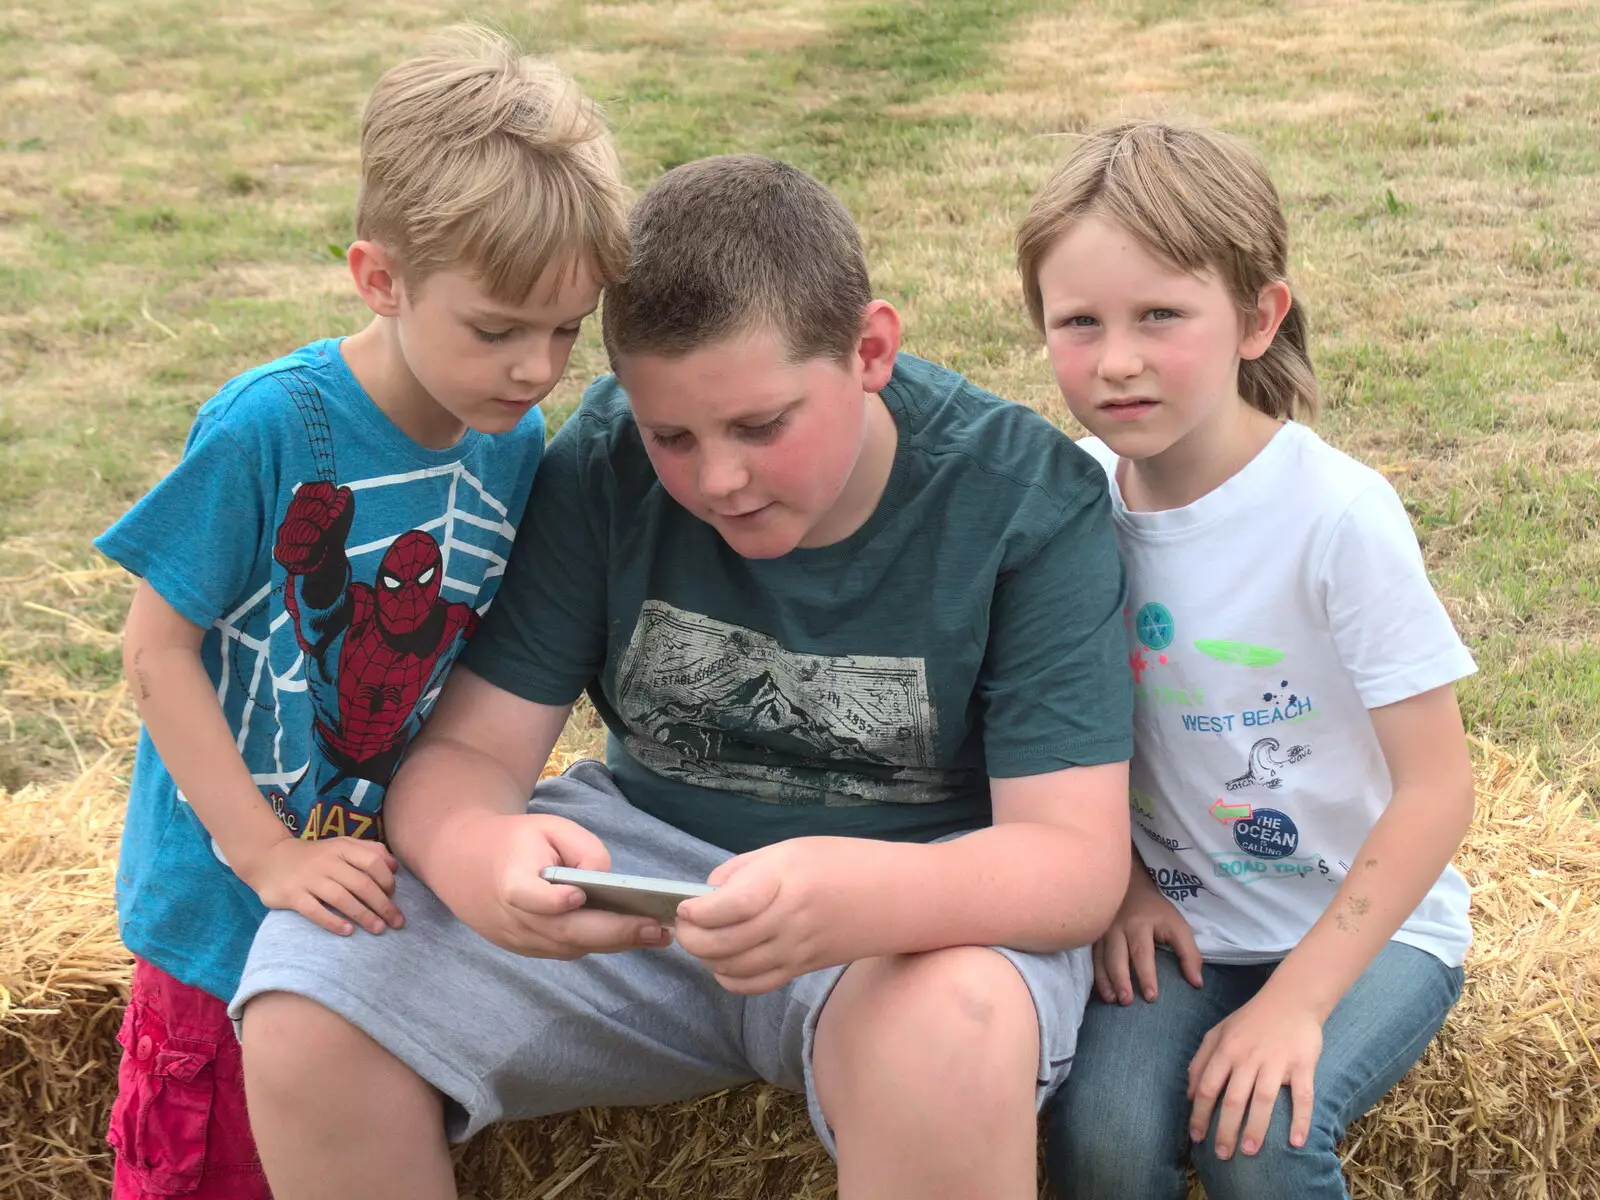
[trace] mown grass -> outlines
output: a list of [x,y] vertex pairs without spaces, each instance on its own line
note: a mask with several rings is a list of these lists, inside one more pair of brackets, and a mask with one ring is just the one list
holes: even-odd
[[[1600,792],[1600,300],[1600,153],[1592,118],[1600,108],[1600,26],[1584,2],[1435,3],[1239,0],[1083,0],[1069,7],[1018,0],[931,0],[909,4],[811,0],[456,5],[242,0],[223,9],[189,0],[76,0],[0,11],[0,579],[0,786],[73,772],[99,736],[65,697],[113,693],[126,580],[99,567],[87,542],[175,461],[194,410],[227,376],[313,337],[359,328],[363,315],[332,248],[349,238],[359,102],[380,70],[449,20],[485,16],[566,63],[608,107],[635,185],[700,154],[752,149],[787,156],[829,181],[862,222],[880,291],[903,309],[910,347],[1067,423],[1019,306],[1009,247],[1013,224],[1073,130],[1124,115],[1160,114],[1214,121],[1252,140],[1269,159],[1291,213],[1298,292],[1313,317],[1316,354],[1327,394],[1324,435],[1387,472],[1408,502],[1436,582],[1484,668],[1460,690],[1470,725],[1495,739],[1539,747],[1548,770]],[[591,332],[549,411],[557,423],[603,360]]]

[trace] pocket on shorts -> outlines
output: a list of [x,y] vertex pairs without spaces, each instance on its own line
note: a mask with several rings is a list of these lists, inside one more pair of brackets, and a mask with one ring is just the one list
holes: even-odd
[[117,1039],[123,1050],[118,1079],[118,1093],[111,1112],[107,1139],[117,1152],[121,1169],[132,1172],[145,1192],[158,1195],[182,1196],[198,1188],[206,1165],[206,1149],[215,1091],[215,1043],[168,1036],[160,1015],[138,1000],[130,1002]]

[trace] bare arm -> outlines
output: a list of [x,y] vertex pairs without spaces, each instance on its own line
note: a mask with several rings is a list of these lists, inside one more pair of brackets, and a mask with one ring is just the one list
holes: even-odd
[[1126,762],[1067,769],[1029,778],[992,781],[995,825],[945,843],[911,844],[842,837],[810,837],[781,842],[729,860],[709,876],[720,891],[680,905],[678,933],[682,946],[707,962],[725,988],[747,994],[770,990],[807,971],[881,955],[921,952],[959,945],[1000,945],[1044,952],[1089,944],[1107,928],[1127,891],[1130,853]]
[[1121,904],[1129,880],[1131,845],[1127,795],[1128,773],[1126,762],[1071,768],[1036,776],[990,780],[995,825],[929,848],[937,859],[922,882],[917,915],[908,914],[908,935],[919,925],[916,941],[940,945],[998,945],[1043,952],[1090,944],[1106,930]]
[[387,828],[397,854],[463,922],[497,945],[530,956],[563,958],[665,944],[669,938],[653,921],[581,908],[582,894],[574,887],[549,884],[539,874],[546,866],[561,865],[596,870],[610,869],[609,852],[599,839],[569,819],[527,811],[528,801],[565,724],[571,705],[551,706],[524,700],[459,666],[454,669],[435,708],[392,783],[386,798]]
[[1393,782],[1392,800],[1361,846],[1349,872],[1326,911],[1279,966],[1264,989],[1312,1005],[1319,1020],[1325,1018],[1433,886],[1465,836],[1474,812],[1475,785],[1454,689],[1448,685],[1369,712]]
[[124,670],[141,718],[170,774],[235,873],[249,884],[264,850],[293,836],[265,802],[238,750],[199,653],[205,631],[177,613],[147,581],[139,580],[125,627],[123,647]]
[[397,856],[440,893],[462,851],[452,843],[480,817],[521,814],[558,740],[572,705],[550,706],[530,702],[500,688],[458,665],[451,673],[435,707],[412,744],[385,797],[386,829]]
[[205,631],[176,612],[147,581],[139,581],[124,633],[124,667],[144,724],[175,783],[236,874],[269,908],[290,909],[339,934],[354,932],[346,917],[375,934],[403,922],[392,900],[394,861],[384,846],[342,837],[320,842],[297,840],[266,804],[240,753],[199,654]]

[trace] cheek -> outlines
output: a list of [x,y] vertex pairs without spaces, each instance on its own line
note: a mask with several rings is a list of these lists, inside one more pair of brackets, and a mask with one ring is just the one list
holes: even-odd
[[694,509],[699,503],[694,480],[693,456],[687,454],[673,453],[652,444],[647,438],[645,442],[647,455],[663,487],[673,499],[685,508]]
[[1088,347],[1063,336],[1047,339],[1046,347],[1057,382],[1064,394],[1070,396],[1082,386],[1094,373],[1093,355]]

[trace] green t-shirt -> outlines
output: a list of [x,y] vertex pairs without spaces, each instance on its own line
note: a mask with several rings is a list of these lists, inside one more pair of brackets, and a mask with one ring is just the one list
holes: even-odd
[[924,841],[991,823],[988,780],[1127,759],[1131,753],[1131,691],[1122,608],[1124,585],[1103,469],[1037,413],[983,391],[949,370],[903,354],[882,396],[900,432],[895,461],[884,495],[868,522],[842,542],[767,560],[742,559],[706,524],[673,502],[657,480],[623,392],[613,377],[598,379],[546,450],[499,596],[461,660],[475,673],[528,701],[563,706],[586,688],[609,729],[607,761],[632,804],[708,842],[738,853],[791,837],[827,834]]

